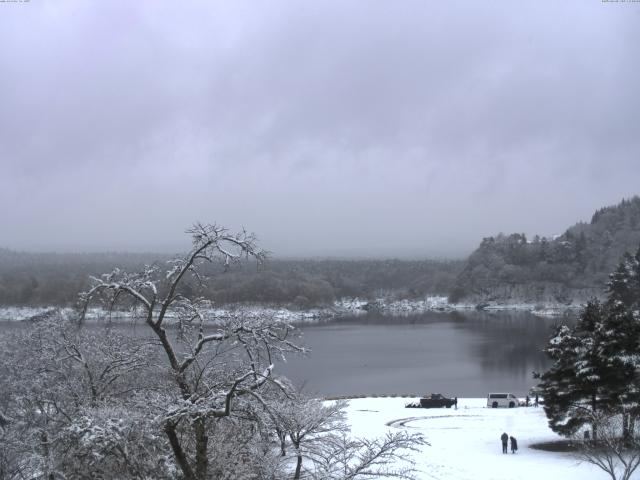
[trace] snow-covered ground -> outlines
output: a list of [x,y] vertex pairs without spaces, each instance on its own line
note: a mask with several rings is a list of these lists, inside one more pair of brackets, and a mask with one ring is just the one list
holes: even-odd
[[[52,310],[55,307],[33,307],[5,306],[0,308],[0,321],[21,321],[28,320],[46,313]],[[71,309],[63,309],[64,312]]]
[[[597,468],[585,463],[580,463],[569,453],[546,452],[529,448],[535,443],[562,439],[549,429],[543,409],[534,407],[509,409],[496,409],[486,408],[486,399],[458,399],[458,409],[436,409],[404,408],[405,404],[414,399],[400,398],[364,398],[350,400],[348,411],[348,420],[352,427],[352,434],[359,437],[378,437],[390,430],[403,429],[413,433],[421,433],[429,444],[421,447],[419,452],[412,454],[420,473],[417,478],[428,480],[594,480],[611,478]],[[502,454],[500,436],[504,431],[518,440],[519,451],[515,454]]]

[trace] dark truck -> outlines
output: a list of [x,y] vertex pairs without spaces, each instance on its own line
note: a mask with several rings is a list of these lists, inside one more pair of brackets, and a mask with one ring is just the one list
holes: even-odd
[[439,408],[444,407],[449,408],[455,404],[455,400],[444,396],[438,393],[431,393],[433,394],[428,394],[423,397],[419,399],[419,402],[413,402],[405,405],[406,408]]

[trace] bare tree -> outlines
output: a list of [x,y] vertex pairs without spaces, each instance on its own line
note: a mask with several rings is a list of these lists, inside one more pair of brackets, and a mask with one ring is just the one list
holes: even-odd
[[293,479],[297,480],[301,478],[304,458],[308,458],[312,461],[324,443],[328,442],[331,436],[342,434],[348,430],[345,420],[345,409],[347,405],[347,401],[341,400],[333,402],[324,402],[320,399],[310,398],[299,392],[292,392],[282,401],[280,410],[276,413],[281,430],[288,436],[296,456],[296,466]]
[[[188,280],[203,285],[207,280],[202,274],[200,267],[203,263],[220,262],[226,270],[232,262],[251,257],[261,262],[266,254],[257,247],[255,237],[244,232],[232,234],[220,226],[197,224],[187,232],[192,236],[192,248],[188,253],[172,260],[164,270],[157,265],[147,266],[139,273],[128,273],[118,270],[94,279],[92,288],[81,295],[82,319],[92,302],[101,301],[111,310],[118,304],[130,305],[160,344],[168,374],[166,388],[161,396],[150,402],[163,419],[163,430],[169,442],[177,465],[186,480],[204,480],[208,475],[210,459],[209,433],[216,420],[231,416],[234,411],[242,411],[245,403],[251,400],[264,404],[268,403],[259,393],[271,377],[275,359],[288,352],[301,350],[289,339],[290,325],[271,319],[248,319],[240,315],[216,322],[213,331],[207,331],[207,318],[212,306],[209,301],[184,295],[182,290]],[[173,324],[179,328],[180,335],[173,339],[166,328]]]
[[405,432],[389,433],[380,438],[370,439],[349,437],[347,433],[343,432],[338,435],[330,436],[314,456],[314,470],[310,472],[310,477],[315,480],[354,480],[368,478],[391,478],[411,480],[416,478],[416,470],[408,452],[413,451],[419,451],[419,447],[426,443],[420,434],[409,434]]
[[608,474],[612,480],[629,480],[640,464],[640,438],[635,431],[625,432],[624,418],[622,414],[614,414],[602,412],[593,412],[591,423],[598,433],[597,440],[574,438],[579,446],[576,455],[581,460],[596,466]]
[[346,409],[349,405],[347,400],[328,401],[311,397],[293,388],[281,392],[277,402],[278,408],[269,412],[274,428],[278,433],[282,455],[285,455],[286,443],[291,445],[295,466],[293,479],[315,479],[319,480],[373,478],[392,478],[413,479],[415,471],[412,462],[406,454],[426,443],[420,434],[410,435],[405,433],[389,434],[381,438],[373,439],[352,438],[346,419]]

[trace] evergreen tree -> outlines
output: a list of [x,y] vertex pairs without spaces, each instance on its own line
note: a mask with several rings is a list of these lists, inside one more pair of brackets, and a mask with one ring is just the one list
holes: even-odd
[[638,374],[640,367],[640,318],[626,305],[619,301],[614,301],[608,307],[600,337],[601,351],[601,357],[605,364],[606,375],[602,379],[602,383],[606,388],[607,394],[605,398],[608,411],[618,412],[623,415],[623,432],[625,436],[629,436],[629,426],[640,413],[640,378]]
[[587,304],[574,327],[562,326],[557,329],[545,351],[554,362],[553,366],[540,377],[545,399],[545,409],[551,429],[563,435],[571,435],[593,418],[596,411],[622,415],[624,437],[632,433],[635,420],[640,414],[640,311],[640,248],[634,257],[626,253],[607,283],[608,298],[603,305],[594,300]]
[[605,314],[605,307],[596,300],[592,300],[585,307],[574,329],[580,344],[577,349],[576,370],[576,378],[579,395],[589,404],[591,412],[599,410],[603,401],[603,393],[607,388],[607,379],[609,379],[606,360],[602,356],[602,336]]
[[545,351],[554,361],[552,367],[541,376],[541,383],[544,399],[544,409],[548,419],[550,428],[556,432],[565,435],[570,435],[583,425],[584,420],[575,407],[580,399],[575,395],[576,391],[574,381],[576,377],[576,368],[577,352],[580,342],[569,327],[564,325],[557,328]]
[[621,302],[625,306],[631,307],[638,304],[638,294],[640,290],[638,271],[638,262],[637,258],[640,253],[640,248],[635,257],[627,253],[624,254],[615,271],[609,275],[609,281],[607,284],[608,303],[612,306],[617,302]]
[[591,421],[592,413],[600,409],[603,398],[602,392],[607,388],[602,378],[609,378],[605,363],[600,355],[601,349],[599,334],[603,324],[603,307],[598,301],[592,301],[587,304],[575,327],[571,328],[565,325],[558,327],[545,351],[554,361],[553,366],[541,376],[544,400],[544,407],[551,429],[560,434],[568,436],[573,434],[586,423]]

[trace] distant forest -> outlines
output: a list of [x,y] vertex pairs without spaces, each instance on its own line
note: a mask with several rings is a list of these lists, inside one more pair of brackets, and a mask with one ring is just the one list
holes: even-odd
[[[399,299],[410,298],[421,298],[429,294],[447,295],[462,266],[463,261],[415,260],[295,260],[269,259],[260,266],[250,262],[233,265],[226,273],[222,265],[211,265],[206,273],[210,278],[207,290],[199,292],[194,284],[186,284],[187,293],[202,295],[220,304],[239,303],[258,303],[284,305],[296,308],[306,308],[329,305],[336,299],[347,297],[375,298],[387,296]],[[0,306],[73,306],[79,292],[87,288],[90,274],[95,276],[112,271],[116,267],[128,271],[137,271],[144,265],[169,260],[169,256],[145,254],[33,254],[0,249]]]
[[[241,303],[258,303],[303,308],[329,305],[335,300],[343,297],[410,299],[423,298],[427,295],[448,295],[452,302],[549,302],[570,303],[602,295],[609,272],[614,271],[624,252],[635,252],[640,244],[640,197],[634,197],[617,205],[597,210],[589,223],[578,223],[556,238],[528,237],[520,233],[484,238],[477,249],[465,260],[339,260],[331,259],[301,260],[269,259],[259,267],[252,263],[237,264],[227,271],[220,265],[211,265],[208,272],[211,280],[206,291],[197,291],[197,285],[187,284],[185,293],[202,295],[220,304]],[[70,306],[75,303],[78,293],[88,287],[88,276],[111,272],[116,267],[129,271],[139,270],[143,265],[170,260],[167,255],[109,253],[103,254],[60,254],[24,253],[0,248],[0,306]]]

